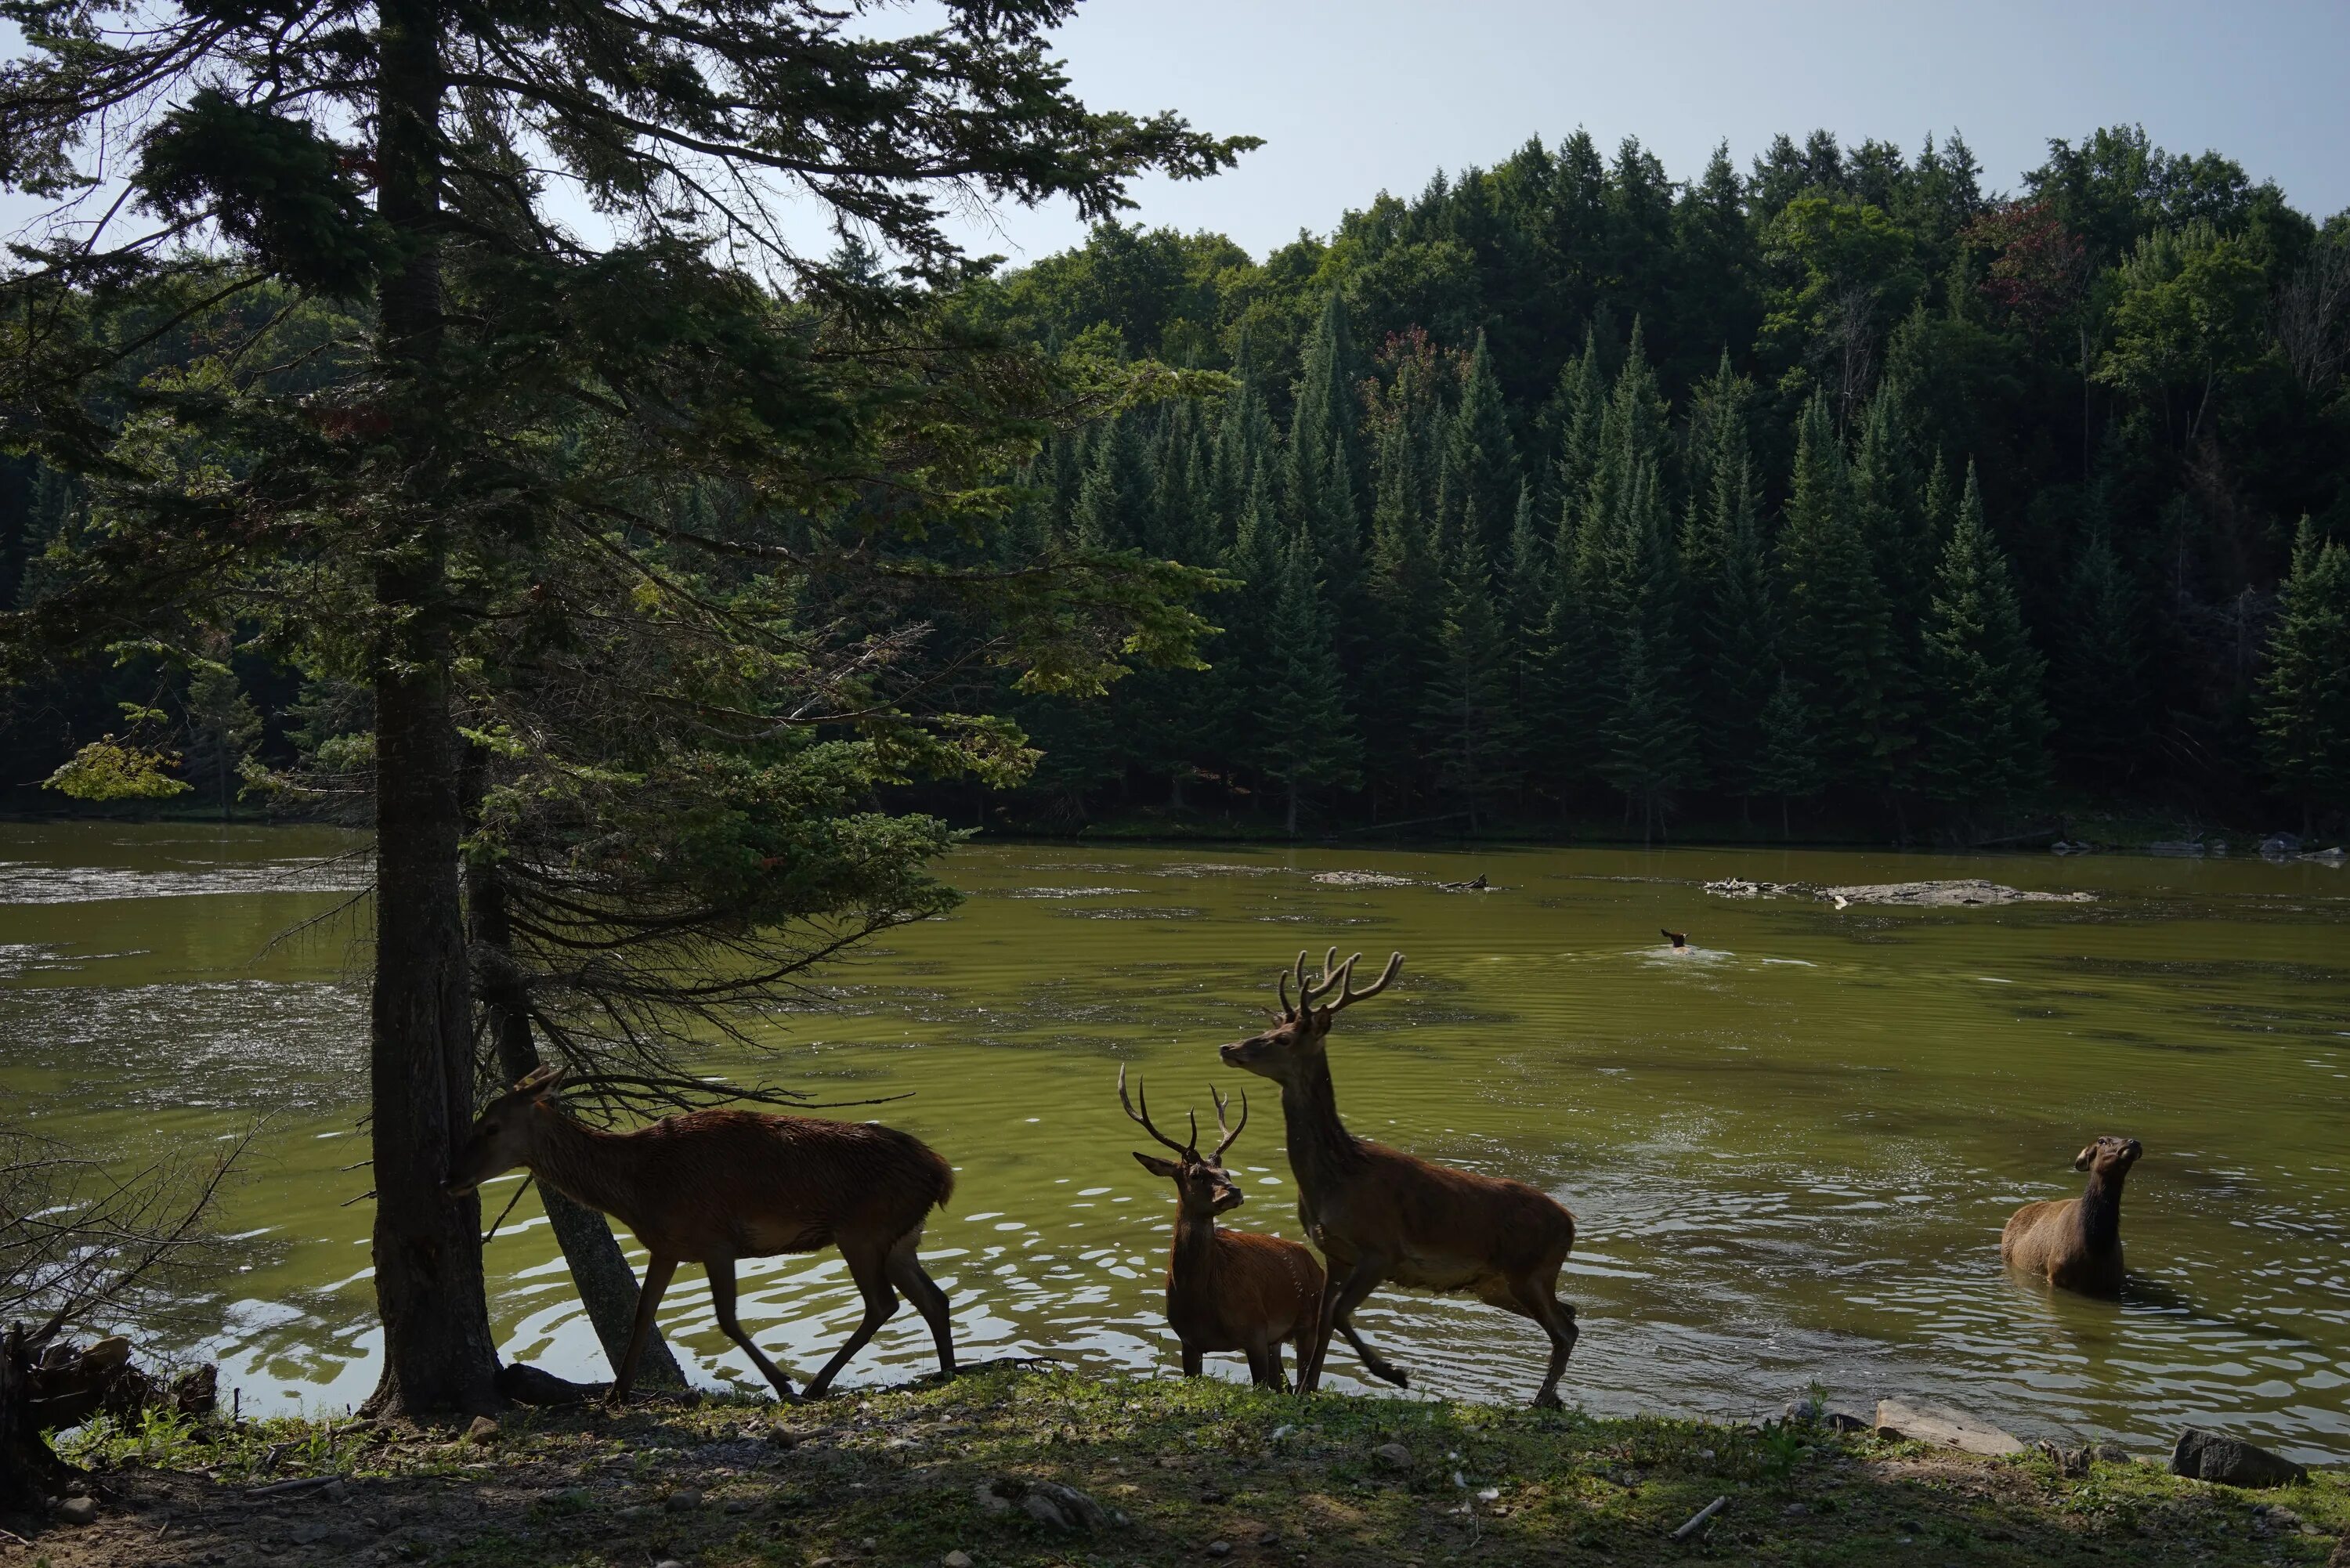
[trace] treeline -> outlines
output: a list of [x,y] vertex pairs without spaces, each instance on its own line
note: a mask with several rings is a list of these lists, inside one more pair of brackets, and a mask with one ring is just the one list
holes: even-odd
[[[1582,133],[1375,204],[1256,261],[1222,237],[1103,225],[1082,249],[962,285],[944,301],[967,327],[1125,372],[1146,361],[1223,374],[1223,391],[1159,399],[1042,441],[1014,524],[978,555],[932,539],[964,566],[1118,551],[1220,572],[1201,670],[1142,668],[1095,700],[1029,694],[974,665],[935,670],[931,697],[957,711],[1014,716],[1042,759],[992,801],[995,821],[1066,828],[1116,815],[1303,831],[1406,822],[1531,831],[1601,819],[1637,832],[1810,829],[1899,836],[1981,836],[2075,805],[2237,818],[2284,812],[2324,826],[2350,800],[2350,213],[2317,224],[2223,157],[2176,157],[2118,128],[2052,149],[2013,197],[1991,195],[1960,138],[1919,151],[1781,138],[1742,174],[1723,151],[1686,183],[1629,140],[1609,160]],[[100,732],[127,722],[172,736],[190,800],[228,808],[251,777],[332,744],[365,704],[224,630],[214,660],[80,669],[11,699],[9,803],[54,804],[38,782]],[[84,529],[80,482],[0,458],[0,609],[38,597],[44,552]],[[932,607],[830,604],[814,583],[801,605],[875,637]],[[967,822],[975,805],[958,789],[906,797]],[[670,504],[689,511],[729,502],[687,484]],[[203,333],[160,357],[200,359]]]
[[1779,140],[1742,176],[1723,151],[1686,185],[1630,141],[1608,162],[1583,134],[1373,206],[1254,263],[1222,238],[1105,226],[1087,246],[980,286],[977,312],[1045,341],[1228,371],[1235,387],[1219,404],[1162,404],[1053,441],[1032,471],[1037,530],[1222,569],[1236,586],[1208,602],[1210,671],[1136,676],[1104,703],[1020,707],[1045,755],[1030,806],[1064,824],[1136,808],[1255,815],[1295,827],[1445,816],[1478,827],[1613,813],[1648,834],[1676,821],[1810,820],[1895,835],[1979,830],[2064,801],[2217,814],[2344,806],[2350,753],[2345,642],[2340,545],[2350,531],[2350,410],[2342,373],[2350,314],[2350,216],[2318,226],[2224,158],[2170,156],[2126,128],[2053,147],[2014,198],[1991,196],[1960,139],[1908,157],[1887,144]]

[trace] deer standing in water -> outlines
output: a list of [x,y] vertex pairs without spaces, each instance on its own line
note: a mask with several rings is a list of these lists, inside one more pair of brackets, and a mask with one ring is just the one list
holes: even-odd
[[2084,1194],[2080,1199],[2036,1201],[2019,1208],[2004,1226],[2001,1244],[2002,1262],[2043,1279],[2050,1285],[2092,1294],[2118,1295],[2125,1279],[2123,1249],[2119,1234],[2120,1200],[2126,1174],[2144,1152],[2138,1140],[2102,1135],[2077,1155],[2074,1168],[2090,1173]]
[[935,1152],[908,1134],[872,1125],[719,1109],[677,1115],[625,1135],[592,1130],[566,1116],[553,1097],[564,1075],[541,1067],[484,1110],[452,1164],[446,1189],[454,1197],[518,1166],[577,1202],[602,1210],[624,1222],[650,1253],[626,1353],[616,1373],[611,1397],[626,1397],[660,1302],[681,1261],[699,1261],[707,1269],[717,1324],[746,1354],[784,1400],[797,1400],[788,1377],[764,1355],[736,1320],[736,1260],[838,1247],[866,1304],[862,1321],[806,1388],[806,1398],[821,1398],[843,1366],[895,1312],[901,1290],[929,1324],[943,1375],[956,1370],[947,1297],[919,1264],[917,1251],[928,1214],[952,1195],[952,1170]]
[[1191,1115],[1189,1139],[1180,1143],[1158,1130],[1149,1119],[1139,1083],[1140,1109],[1127,1096],[1126,1070],[1120,1067],[1118,1093],[1127,1116],[1178,1157],[1171,1161],[1134,1150],[1134,1158],[1148,1172],[1173,1180],[1180,1203],[1167,1274],[1167,1313],[1180,1343],[1186,1376],[1198,1376],[1204,1353],[1239,1351],[1246,1355],[1253,1384],[1285,1388],[1281,1346],[1294,1341],[1302,1374],[1312,1348],[1324,1282],[1323,1270],[1305,1246],[1274,1237],[1218,1228],[1216,1216],[1244,1202],[1244,1195],[1230,1179],[1221,1161],[1246,1125],[1249,1112],[1244,1094],[1240,1127],[1226,1127],[1227,1100],[1211,1088],[1221,1140],[1211,1154],[1200,1154],[1196,1112]]
[[1329,1263],[1312,1356],[1300,1372],[1301,1391],[1315,1390],[1334,1328],[1354,1342],[1373,1374],[1401,1386],[1405,1375],[1371,1355],[1351,1331],[1351,1313],[1380,1282],[1390,1282],[1445,1292],[1465,1291],[1543,1327],[1552,1343],[1547,1372],[1534,1403],[1541,1407],[1558,1407],[1557,1386],[1578,1334],[1574,1307],[1555,1299],[1556,1279],[1575,1241],[1574,1219],[1563,1206],[1531,1185],[1449,1168],[1353,1136],[1339,1116],[1325,1044],[1336,1013],[1383,992],[1399,973],[1404,955],[1395,952],[1377,982],[1358,992],[1351,985],[1358,953],[1341,965],[1331,949],[1320,979],[1308,981],[1302,950],[1294,970],[1299,1000],[1289,1001],[1290,971],[1277,982],[1282,1009],[1270,1030],[1220,1048],[1223,1062],[1273,1079],[1281,1086],[1289,1156],[1300,1190],[1300,1219]]

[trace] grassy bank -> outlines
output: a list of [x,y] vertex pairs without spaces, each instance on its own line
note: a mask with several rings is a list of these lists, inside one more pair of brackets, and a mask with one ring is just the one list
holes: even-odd
[[[1760,1562],[1794,1563],[2325,1563],[2350,1526],[2350,1486],[2338,1469],[2282,1492],[2251,1493],[2178,1480],[2147,1462],[2104,1462],[2071,1478],[2044,1458],[1990,1460],[1801,1426],[1763,1428],[1333,1396],[1305,1401],[1211,1381],[1120,1381],[1006,1368],[946,1385],[846,1397],[810,1407],[729,1399],[507,1415],[494,1435],[257,1421],[234,1432],[168,1427],[85,1437],[77,1451],[98,1482],[96,1522],[7,1521],[28,1542],[0,1542],[0,1562],[68,1568],[139,1564],[444,1563],[501,1568],[899,1564],[1068,1564]],[[1093,1527],[1057,1528],[1034,1515],[1086,1510],[1055,1487],[1081,1490],[1101,1514]],[[1678,1543],[1670,1532],[1718,1496],[1730,1501],[1706,1529]],[[329,1485],[254,1494],[304,1477],[339,1477]]]

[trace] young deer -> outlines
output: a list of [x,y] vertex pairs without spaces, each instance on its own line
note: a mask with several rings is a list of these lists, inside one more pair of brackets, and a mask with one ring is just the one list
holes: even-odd
[[[1274,1079],[1281,1087],[1290,1158],[1300,1190],[1300,1219],[1329,1264],[1312,1357],[1301,1370],[1301,1390],[1315,1388],[1334,1327],[1355,1344],[1373,1374],[1402,1386],[1404,1375],[1373,1357],[1351,1331],[1351,1313],[1379,1283],[1391,1282],[1444,1292],[1464,1291],[1539,1324],[1552,1342],[1547,1372],[1534,1404],[1558,1407],[1556,1388],[1578,1334],[1574,1307],[1555,1299],[1555,1282],[1575,1239],[1574,1219],[1563,1206],[1532,1186],[1446,1168],[1350,1135],[1339,1116],[1325,1046],[1336,1013],[1386,989],[1399,971],[1404,955],[1395,952],[1377,983],[1358,992],[1350,982],[1358,954],[1339,964],[1333,948],[1319,980],[1308,982],[1303,951],[1293,972],[1301,995],[1293,1006],[1288,995],[1289,971],[1277,982],[1282,1009],[1271,1029],[1221,1048],[1223,1062]],[[1317,1006],[1334,990],[1337,999]]]
[[2102,1135],[2077,1155],[2074,1168],[2090,1173],[2084,1195],[2080,1199],[2036,1201],[2019,1208],[2002,1229],[2001,1249],[2002,1262],[2038,1276],[2051,1285],[2093,1294],[2118,1295],[2125,1279],[2123,1249],[2119,1234],[2120,1199],[2126,1174],[2144,1152],[2138,1140]]
[[627,1352],[617,1372],[611,1397],[626,1397],[660,1301],[681,1261],[700,1261],[708,1272],[716,1320],[785,1400],[797,1399],[788,1378],[764,1355],[736,1320],[734,1264],[738,1259],[838,1248],[866,1303],[863,1320],[807,1387],[806,1397],[821,1397],[843,1366],[895,1312],[901,1290],[929,1324],[943,1375],[955,1370],[948,1301],[917,1261],[927,1213],[951,1198],[954,1179],[944,1159],[910,1135],[877,1126],[727,1110],[704,1110],[670,1117],[628,1134],[588,1128],[566,1116],[553,1098],[562,1072],[542,1067],[484,1109],[452,1163],[446,1190],[457,1196],[519,1166],[568,1198],[621,1220],[650,1252]]
[[1149,1172],[1173,1180],[1180,1203],[1167,1275],[1167,1316],[1180,1343],[1185,1376],[1200,1376],[1204,1353],[1239,1351],[1246,1355],[1254,1384],[1285,1388],[1281,1346],[1284,1341],[1295,1342],[1302,1372],[1311,1349],[1325,1279],[1308,1249],[1294,1242],[1250,1232],[1220,1230],[1214,1217],[1245,1200],[1222,1167],[1222,1158],[1246,1126],[1249,1110],[1243,1095],[1241,1127],[1227,1129],[1224,1114],[1229,1102],[1211,1088],[1221,1140],[1211,1154],[1199,1153],[1196,1113],[1191,1114],[1189,1141],[1180,1143],[1159,1132],[1149,1119],[1146,1096],[1139,1109],[1127,1096],[1125,1068],[1120,1068],[1118,1091],[1126,1114],[1178,1157],[1172,1161],[1134,1150],[1134,1158]]

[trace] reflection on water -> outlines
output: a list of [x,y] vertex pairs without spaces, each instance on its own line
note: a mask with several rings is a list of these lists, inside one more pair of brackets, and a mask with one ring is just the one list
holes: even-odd
[[[771,1021],[778,1058],[710,1064],[842,1098],[912,1092],[877,1114],[931,1140],[961,1171],[955,1213],[934,1219],[925,1250],[969,1356],[1048,1354],[1139,1369],[1176,1365],[1159,1300],[1170,1197],[1132,1164],[1113,1079],[1130,1062],[1176,1106],[1230,1083],[1211,1047],[1256,1027],[1275,967],[1303,944],[1409,953],[1397,990],[1345,1018],[1330,1048],[1342,1106],[1357,1131],[1473,1168],[1536,1181],[1576,1211],[1580,1238],[1564,1285],[1585,1327],[1564,1391],[1596,1410],[1768,1411],[1814,1378],[1847,1399],[1906,1393],[1975,1407],[2026,1432],[2165,1438],[2189,1418],[2219,1422],[2310,1459],[2350,1458],[2350,875],[2318,864],[1721,851],[1272,852],[977,846],[951,865],[974,897],[956,917],[901,931],[836,974],[833,1007]],[[0,1095],[53,1135],[202,1140],[268,1116],[263,1160],[231,1215],[281,1251],[223,1293],[212,1353],[261,1405],[356,1401],[374,1380],[364,1191],[362,910],[272,939],[340,905],[359,868],[333,834],[80,826],[0,828]],[[1995,1240],[2016,1203],[2078,1190],[2071,1156],[2100,1131],[2146,1141],[2124,1208],[2133,1282],[2118,1303],[2061,1297],[2001,1272]],[[1357,1322],[1428,1392],[1518,1400],[1532,1392],[1544,1358],[1538,1330],[1477,1303],[1381,1292]],[[582,1377],[603,1370],[536,1203],[526,1196],[490,1249],[494,1306],[507,1351]],[[784,1364],[808,1370],[855,1325],[861,1304],[837,1256],[746,1263],[741,1316]],[[1956,875],[2099,894],[2095,902],[1929,910],[1710,898],[1701,884],[1727,876],[1836,886]],[[1296,1232],[1278,1118],[1257,1118],[1231,1156],[1251,1198],[1235,1223]],[[664,1325],[710,1379],[759,1380],[712,1322],[705,1282],[689,1270],[664,1301]],[[849,1369],[850,1384],[903,1378],[932,1365],[926,1331],[908,1311]],[[1494,892],[1444,890],[1483,871]],[[1361,1386],[1343,1350],[1333,1381]]]

